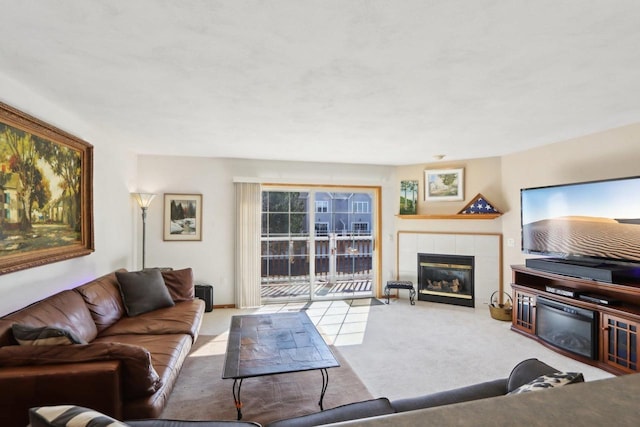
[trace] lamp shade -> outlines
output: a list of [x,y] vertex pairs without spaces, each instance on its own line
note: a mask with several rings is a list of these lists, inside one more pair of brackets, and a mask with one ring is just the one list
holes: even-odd
[[132,193],[141,208],[148,208],[156,195],[157,194],[149,193]]

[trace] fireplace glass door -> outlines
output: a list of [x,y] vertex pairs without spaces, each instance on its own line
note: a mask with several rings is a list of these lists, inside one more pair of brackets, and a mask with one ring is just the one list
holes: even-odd
[[418,296],[419,300],[474,307],[474,256],[418,253]]

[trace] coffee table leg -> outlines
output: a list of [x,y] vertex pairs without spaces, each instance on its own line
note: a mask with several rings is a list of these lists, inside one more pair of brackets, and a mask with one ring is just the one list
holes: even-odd
[[234,379],[233,388],[233,392],[234,400],[237,411],[237,420],[241,420],[242,418],[242,404],[240,399],[240,395],[241,387],[243,379],[241,378],[239,379]]
[[324,410],[323,405],[323,399],[325,394],[328,387],[329,379],[328,372],[326,368],[322,368],[324,369],[320,369],[322,376],[322,387],[319,404],[321,410]]

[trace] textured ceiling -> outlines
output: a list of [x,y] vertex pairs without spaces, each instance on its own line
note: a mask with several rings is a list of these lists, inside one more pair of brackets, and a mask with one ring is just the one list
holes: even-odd
[[446,154],[447,160],[501,155],[640,121],[640,1],[536,0],[252,0],[108,0],[0,0],[0,73],[28,87],[138,153],[400,165],[432,162],[435,155]]

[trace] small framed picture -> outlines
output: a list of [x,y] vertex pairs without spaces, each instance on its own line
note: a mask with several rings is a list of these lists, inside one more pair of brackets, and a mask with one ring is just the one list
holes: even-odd
[[458,201],[464,199],[463,193],[464,169],[460,168],[458,169],[449,169],[425,170],[425,201]]
[[164,203],[163,240],[168,241],[202,241],[202,195],[198,194],[164,194]]
[[402,180],[400,188],[400,207],[399,211],[400,215],[415,215],[417,212],[418,186],[419,182],[416,180]]

